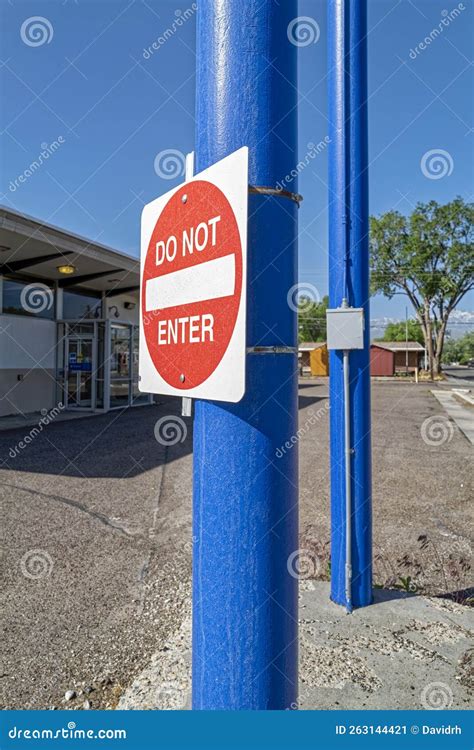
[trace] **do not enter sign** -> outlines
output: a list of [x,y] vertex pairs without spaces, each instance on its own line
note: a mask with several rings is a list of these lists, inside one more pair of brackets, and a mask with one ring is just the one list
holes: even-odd
[[142,315],[147,348],[154,366],[164,381],[180,391],[202,385],[215,370],[223,358],[231,340],[240,305],[242,286],[242,250],[238,226],[231,205],[223,192],[210,182],[200,179],[185,185],[175,192],[166,204],[153,230],[144,262],[143,275]]
[[248,176],[248,148],[242,148],[162,197],[147,205],[142,214],[140,363],[140,390],[218,400],[239,401],[245,392],[245,319]]

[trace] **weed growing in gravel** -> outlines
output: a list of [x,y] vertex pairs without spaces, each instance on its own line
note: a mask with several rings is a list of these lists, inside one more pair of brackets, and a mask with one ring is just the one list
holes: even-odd
[[[374,588],[396,589],[411,593],[427,595],[449,595],[454,601],[471,606],[473,602],[472,593],[469,589],[471,565],[471,549],[468,540],[456,541],[447,548],[442,549],[434,540],[425,534],[420,534],[417,540],[418,550],[407,552],[396,557],[380,547],[375,547],[373,563],[373,572]],[[329,580],[331,568],[329,539],[321,539],[315,527],[309,524],[303,531],[300,542],[306,553],[314,557],[314,563],[312,567],[316,572],[313,578],[321,580]]]

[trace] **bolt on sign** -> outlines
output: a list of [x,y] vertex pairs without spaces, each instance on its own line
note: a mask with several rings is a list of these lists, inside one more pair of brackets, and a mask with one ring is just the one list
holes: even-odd
[[139,387],[141,391],[233,402],[239,402],[245,393],[247,227],[248,201],[248,147],[240,149],[144,207],[141,226],[141,278]]

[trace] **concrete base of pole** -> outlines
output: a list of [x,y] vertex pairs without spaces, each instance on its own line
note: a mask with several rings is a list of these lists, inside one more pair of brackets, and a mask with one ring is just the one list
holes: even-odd
[[[332,709],[433,709],[439,699],[445,708],[468,710],[470,704],[469,675],[471,660],[469,653],[470,609],[445,599],[411,595],[394,591],[376,590],[374,605],[354,612],[352,616],[347,616],[341,608],[329,601],[329,583],[305,580],[300,583],[300,686],[298,703],[293,707],[301,710]],[[191,708],[191,650],[190,601],[188,614],[167,644],[167,649],[157,652],[148,666],[136,679],[120,700],[118,709],[174,709]]]

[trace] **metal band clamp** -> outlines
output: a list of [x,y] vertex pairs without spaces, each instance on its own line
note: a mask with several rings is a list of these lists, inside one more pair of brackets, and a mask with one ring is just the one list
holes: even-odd
[[303,196],[297,193],[294,193],[286,190],[268,187],[260,186],[255,186],[249,185],[249,193],[268,195],[287,198],[297,203],[298,208],[303,199]]
[[283,346],[255,346],[251,347],[247,347],[247,353],[250,354],[296,354],[298,351],[297,347]]

